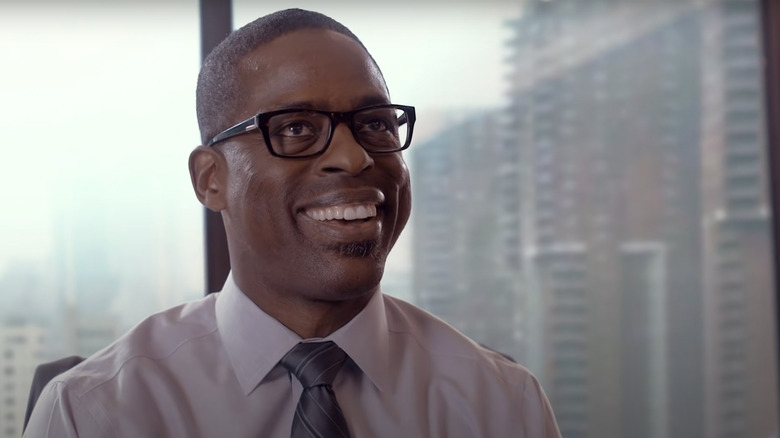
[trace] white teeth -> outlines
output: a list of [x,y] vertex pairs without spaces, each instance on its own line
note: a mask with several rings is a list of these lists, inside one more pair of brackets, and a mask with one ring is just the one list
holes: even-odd
[[376,206],[372,204],[361,204],[357,205],[342,205],[323,208],[318,208],[306,209],[305,214],[310,218],[321,221],[330,220],[344,220],[348,221],[364,219],[376,216],[377,212]]

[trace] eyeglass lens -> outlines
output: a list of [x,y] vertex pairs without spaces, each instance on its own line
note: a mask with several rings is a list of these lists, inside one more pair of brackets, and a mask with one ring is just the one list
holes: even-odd
[[[331,118],[326,114],[310,111],[297,111],[274,115],[268,120],[267,125],[271,145],[275,153],[284,156],[297,156],[313,154],[318,152],[326,146],[331,128]],[[350,127],[357,142],[367,150],[374,152],[390,152],[402,149],[407,141],[408,129],[407,118],[403,110],[395,108],[370,108],[354,113],[351,119]]]

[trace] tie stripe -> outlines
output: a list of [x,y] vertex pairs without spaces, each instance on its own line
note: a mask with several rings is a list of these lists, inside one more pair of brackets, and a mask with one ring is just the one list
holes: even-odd
[[312,343],[299,343],[279,361],[289,371],[298,378],[304,388],[295,412],[291,434],[292,438],[325,438],[340,437],[349,438],[349,432],[341,409],[337,401],[331,385],[346,358],[346,354],[332,341]]
[[[296,416],[300,418],[300,423],[311,436],[324,438],[339,437],[349,437],[343,417],[343,413],[338,405],[324,406],[310,393],[308,394],[303,394],[296,411]],[[322,419],[317,417],[321,416],[331,422],[327,426],[320,423]],[[317,408],[319,412],[312,410]],[[325,432],[333,430],[336,432]],[[298,437],[293,434],[292,437]]]

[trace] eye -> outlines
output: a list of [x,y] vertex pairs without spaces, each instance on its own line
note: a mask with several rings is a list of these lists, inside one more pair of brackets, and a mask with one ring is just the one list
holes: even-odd
[[382,107],[383,108],[372,108],[356,113],[354,121],[354,126],[356,131],[364,135],[370,135],[389,134],[394,135],[397,133],[399,124],[398,115],[394,109]]
[[362,123],[361,130],[373,131],[374,132],[385,131],[389,129],[389,125],[386,120],[378,119],[373,119],[375,120],[370,120]]
[[315,130],[312,125],[304,121],[290,121],[277,128],[274,133],[274,135],[289,137],[306,136],[310,136],[315,134]]

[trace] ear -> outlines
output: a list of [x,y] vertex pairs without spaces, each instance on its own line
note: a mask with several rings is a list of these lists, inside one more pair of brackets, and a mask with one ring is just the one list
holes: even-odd
[[199,146],[191,152],[189,159],[189,169],[192,183],[196,196],[201,203],[208,208],[217,212],[225,209],[226,205],[226,190],[227,186],[226,181],[226,162],[223,155],[213,148],[204,146]]

